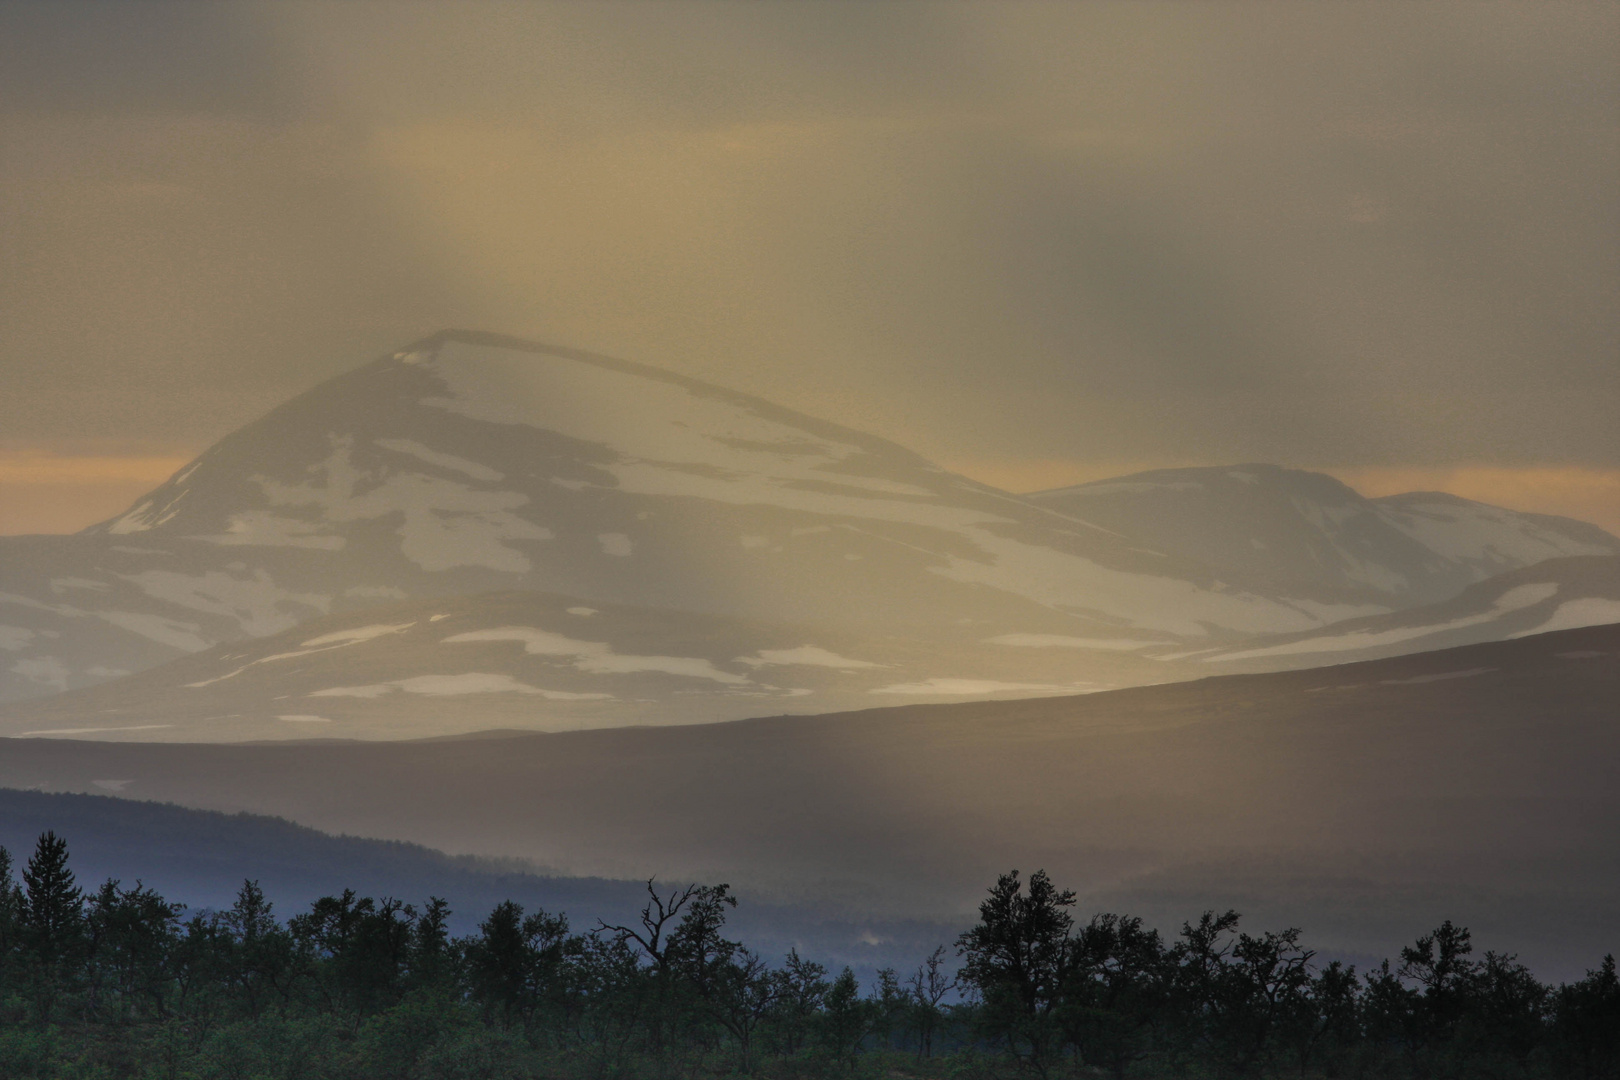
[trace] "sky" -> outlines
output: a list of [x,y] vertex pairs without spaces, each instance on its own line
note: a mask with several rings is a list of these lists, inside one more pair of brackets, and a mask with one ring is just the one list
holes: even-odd
[[446,326],[493,330],[653,363],[885,436],[976,478],[1020,492],[1161,466],[1261,461],[1330,471],[1372,496],[1423,487],[1620,526],[1620,4],[692,4],[346,3],[0,5],[0,533],[71,531],[111,515],[224,434],[322,380]]

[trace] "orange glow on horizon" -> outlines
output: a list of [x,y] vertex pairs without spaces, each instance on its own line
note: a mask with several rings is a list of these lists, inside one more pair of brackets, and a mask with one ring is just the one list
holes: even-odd
[[0,535],[59,534],[75,532],[120,513],[142,495],[184,467],[195,455],[109,454],[75,455],[25,450],[0,452]]
[[[1373,498],[1410,491],[1441,491],[1523,512],[1564,516],[1593,523],[1620,536],[1620,469],[1600,469],[1572,466],[1505,467],[1480,465],[1442,466],[1328,466],[1302,466],[1332,475],[1365,496]],[[1027,493],[1107,479],[1153,469],[1195,466],[1188,462],[1091,463],[1059,459],[1008,459],[948,460],[941,464],[967,477],[1014,493]]]
[[[0,451],[0,535],[72,533],[116,514],[189,463],[195,454],[158,453],[77,455],[27,450]],[[1572,466],[1514,467],[1466,465],[1448,466],[1313,467],[1338,478],[1365,496],[1376,497],[1409,491],[1436,490],[1525,512],[1559,515],[1588,521],[1620,536],[1620,469],[1597,469]],[[1086,462],[1063,459],[1001,459],[943,460],[942,465],[967,477],[1018,494],[1107,479],[1156,468],[1189,467],[1193,462]]]

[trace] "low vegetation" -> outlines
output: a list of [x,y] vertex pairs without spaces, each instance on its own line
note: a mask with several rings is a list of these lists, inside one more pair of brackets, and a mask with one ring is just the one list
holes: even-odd
[[1446,923],[1370,972],[1315,960],[1297,930],[1246,934],[1235,913],[1206,912],[1169,941],[1134,918],[1105,914],[1077,924],[1073,897],[1040,874],[1002,876],[981,906],[979,923],[906,974],[884,969],[863,988],[849,968],[835,974],[795,952],[772,961],[725,937],[726,914],[737,902],[725,884],[662,891],[652,882],[638,922],[575,930],[564,916],[500,903],[469,937],[452,938],[442,900],[416,906],[344,892],[282,922],[251,880],[228,911],[190,912],[141,885],[109,881],[88,894],[75,882],[64,841],[46,832],[16,881],[10,856],[0,847],[0,1078],[312,1080],[763,1076],[982,1077],[1620,1077],[1620,985],[1612,956],[1581,981],[1549,988],[1509,956],[1474,953],[1468,931]]

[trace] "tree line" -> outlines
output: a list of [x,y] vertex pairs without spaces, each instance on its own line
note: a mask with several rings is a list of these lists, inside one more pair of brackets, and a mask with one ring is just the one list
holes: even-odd
[[145,886],[110,880],[90,892],[77,885],[64,840],[47,831],[17,877],[11,855],[0,847],[0,1077],[171,1080],[462,1080],[531,1077],[873,1076],[966,1077],[1620,1077],[1620,985],[1612,955],[1580,981],[1548,987],[1509,955],[1474,953],[1469,931],[1447,922],[1367,973],[1334,961],[1319,965],[1296,929],[1248,934],[1234,912],[1206,912],[1168,941],[1137,918],[1105,913],[1078,924],[1074,897],[1041,874],[1003,874],[981,905],[978,923],[904,974],[887,968],[863,987],[849,967],[835,973],[794,951],[774,961],[725,936],[726,916],[738,901],[726,884],[665,889],[652,882],[638,920],[574,930],[565,916],[502,902],[468,936],[452,937],[444,900],[417,905],[342,892],[282,921],[255,882],[246,881],[229,910],[190,912]]

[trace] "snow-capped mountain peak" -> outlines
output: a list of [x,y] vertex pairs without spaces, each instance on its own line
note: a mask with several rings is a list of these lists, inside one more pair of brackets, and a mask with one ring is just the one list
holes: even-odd
[[1270,465],[1250,465],[1158,470],[1031,495],[1030,500],[1137,538],[1144,545],[1210,565],[1248,588],[1263,591],[1324,590],[1328,595],[1401,607],[1444,600],[1476,581],[1552,558],[1620,554],[1620,540],[1593,525],[1569,519],[1522,513],[1443,494],[1417,493],[1368,500],[1331,476]]

